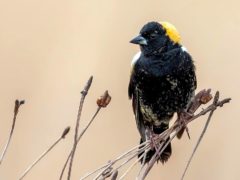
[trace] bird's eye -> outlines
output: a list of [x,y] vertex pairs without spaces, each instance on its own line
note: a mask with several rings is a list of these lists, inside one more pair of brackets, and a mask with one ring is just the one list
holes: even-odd
[[151,33],[150,36],[151,40],[152,39],[156,38],[157,34],[155,33]]

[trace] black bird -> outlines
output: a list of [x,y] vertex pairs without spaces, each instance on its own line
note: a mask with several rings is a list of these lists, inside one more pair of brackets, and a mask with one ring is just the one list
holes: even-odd
[[[196,84],[195,67],[192,59],[185,47],[181,45],[179,33],[173,25],[167,22],[149,22],[140,30],[140,35],[131,40],[131,43],[139,45],[141,51],[134,56],[132,63],[131,77],[128,90],[129,98],[132,99],[132,104],[138,129],[141,137],[140,144],[146,140],[145,133],[146,135],[146,129],[150,130],[152,134],[159,134],[169,128],[169,122],[175,113],[179,113],[186,112],[188,105],[192,98],[197,85]],[[169,158],[171,154],[171,144],[169,144],[159,158],[162,163],[166,162]],[[146,154],[145,163],[149,161],[155,152],[155,148],[153,148]],[[181,132],[178,136],[180,138],[182,134]]]

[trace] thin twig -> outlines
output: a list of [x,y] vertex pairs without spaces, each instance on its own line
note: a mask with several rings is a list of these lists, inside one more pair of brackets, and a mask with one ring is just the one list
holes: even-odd
[[9,137],[5,146],[3,150],[2,154],[0,158],[0,166],[4,158],[8,148],[13,134],[16,121],[17,117],[17,115],[19,111],[20,106],[24,104],[26,102],[23,100],[20,101],[18,100],[15,101],[14,114],[12,124],[11,130],[9,136]]
[[[78,142],[79,142],[81,138],[88,128],[95,118],[99,112],[101,108],[102,107],[98,107],[97,110],[91,119],[83,130],[78,138]],[[72,149],[71,152],[70,152],[66,161],[61,172],[61,174],[59,180],[62,180],[64,172],[69,161],[73,151]]]
[[[126,164],[131,160],[137,156],[139,155],[137,154],[144,152],[149,145],[146,145],[142,147],[138,149],[136,150],[138,151],[132,151],[123,155],[119,158],[118,158],[113,161],[109,162],[108,166],[107,166],[99,173],[98,174],[94,179],[95,180],[96,180],[100,177],[109,169],[120,160],[124,158],[128,157],[127,160],[126,160],[120,165],[116,168],[115,169],[117,170],[121,168],[122,166]],[[140,145],[142,146],[142,144]]]
[[[98,107],[96,111],[89,122],[88,123],[82,131],[79,136],[77,140],[77,144],[78,144],[84,134],[94,120],[98,114],[100,112],[101,108],[105,108],[109,104],[111,100],[111,96],[109,94],[107,90],[106,90],[103,95],[98,98],[96,104],[97,102]],[[61,174],[59,180],[61,180],[63,176],[65,170],[69,160],[72,155],[73,151],[73,149],[72,149],[68,156],[68,157],[61,172]]]
[[111,180],[117,180],[118,172],[118,170],[115,170],[112,174]]
[[22,180],[38,162],[49,152],[63,139],[64,139],[67,134],[69,133],[70,129],[70,127],[69,127],[65,128],[65,129],[62,134],[51,146],[36,159],[23,173],[20,177],[19,180]]
[[[139,178],[139,180],[144,180],[157,160],[158,160],[159,155],[160,156],[170,143],[175,137],[177,134],[181,129],[180,128],[176,130],[177,131],[173,133],[175,134],[165,143],[164,144],[165,140],[164,138],[163,141],[159,146],[159,147],[156,151],[154,155],[152,157],[150,161],[145,169],[143,173],[139,173],[142,175]],[[166,136],[166,137],[170,137],[168,136],[170,135]]]
[[[134,161],[134,162],[124,173],[119,179],[120,180],[124,178],[137,163],[141,161],[142,157],[143,159],[145,155],[146,157],[146,155],[150,150],[150,148],[146,150],[145,151],[139,158],[138,156],[138,159]],[[139,175],[142,169],[141,167],[141,169],[139,172]],[[144,163],[143,166],[144,168]]]
[[[146,163],[144,162],[146,162],[147,152],[144,152],[144,155],[141,162],[142,164],[138,174],[137,177],[139,177],[141,172],[142,172],[143,169]],[[150,142],[149,136],[149,132],[150,134],[149,129],[150,128],[146,128],[145,133],[146,140],[149,140]]]
[[[138,156],[141,153],[143,153],[141,157],[143,156],[145,151],[149,151],[148,149],[150,145],[150,143],[151,142],[147,141],[146,142],[139,145],[139,148],[134,151],[128,153],[124,155],[120,158],[116,159],[110,163],[108,167],[107,167],[98,174],[94,179],[98,179],[101,175],[103,175],[106,170],[110,168],[115,164],[121,160],[127,158],[124,162],[119,165],[118,167],[114,168],[114,170],[118,170],[119,169],[130,161],[134,158]],[[112,170],[113,172],[113,169]]]
[[[138,151],[142,149],[140,147],[144,148],[144,146],[148,143],[150,142],[148,141],[147,141],[134,147],[120,155],[112,161],[108,162],[107,164],[103,165],[95,170],[87,174],[80,178],[80,180],[83,180],[94,174],[100,170],[104,168],[106,168],[103,171],[107,169],[109,167],[113,165],[117,162],[124,158],[128,157],[128,156],[136,151],[140,152]],[[102,171],[100,174],[101,176]]]
[[137,156],[141,153],[143,152],[143,154],[139,157],[142,157],[137,159],[141,160],[147,153],[148,152],[149,152],[151,148],[150,149],[150,145],[148,145],[144,146],[144,150],[143,148],[141,151],[139,151],[135,154],[130,157],[125,161],[117,167],[116,168],[117,170],[124,166],[126,164],[131,160]]
[[[148,164],[143,173],[139,172],[140,176],[138,176],[139,180],[144,180],[157,160],[158,160],[159,155],[160,156],[170,143],[175,137],[180,130],[181,132],[181,127],[177,128],[176,124],[170,128],[162,133],[157,137],[159,138],[154,140],[162,141],[161,142],[158,148],[155,153],[150,160]],[[170,137],[170,138],[165,144],[165,142],[168,137]],[[171,137],[169,136],[173,133],[174,133]],[[181,124],[180,126],[182,126]]]
[[76,149],[78,142],[78,134],[79,126],[81,115],[82,110],[85,98],[91,85],[93,77],[91,76],[87,82],[82,92],[81,93],[82,95],[80,101],[77,117],[75,129],[74,140],[74,142],[71,155],[70,157],[70,161],[69,166],[68,175],[67,179],[70,180],[71,176],[73,162]]
[[[195,153],[196,153],[197,148],[198,148],[201,141],[207,129],[213,114],[216,109],[217,108],[211,110],[207,120],[203,129],[196,144],[190,157],[186,166],[182,175],[181,180],[183,180],[188,169]],[[217,105],[219,97],[219,92],[216,92],[216,95],[215,95],[213,104]]]

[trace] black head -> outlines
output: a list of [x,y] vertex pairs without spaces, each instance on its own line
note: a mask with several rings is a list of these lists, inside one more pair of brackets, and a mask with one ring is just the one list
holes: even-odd
[[161,24],[157,22],[150,22],[143,26],[143,27],[140,32],[139,36],[136,37],[129,42],[131,43],[140,45],[141,50],[143,53],[144,54],[150,54],[157,51],[163,51],[164,49],[168,49],[169,46],[175,44],[169,37],[167,34],[167,29]]

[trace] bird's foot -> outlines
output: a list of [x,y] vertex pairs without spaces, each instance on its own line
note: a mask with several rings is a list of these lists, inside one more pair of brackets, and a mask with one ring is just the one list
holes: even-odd
[[153,131],[150,135],[150,143],[151,149],[153,149],[157,150],[158,149],[157,146],[158,148],[155,138],[156,140],[157,135],[157,133],[156,135]]
[[156,144],[155,137],[158,135],[154,133],[152,129],[148,128],[146,128],[145,133],[146,140],[149,140],[150,141],[150,145],[151,149],[156,149],[157,145]]
[[[182,126],[182,130],[179,131],[183,131],[186,130],[188,137],[190,140],[189,128],[188,130],[187,124],[187,120],[193,117],[193,114],[190,113],[185,111],[181,111],[183,112],[179,112],[178,115],[178,123]],[[180,133],[181,135],[181,132]]]

